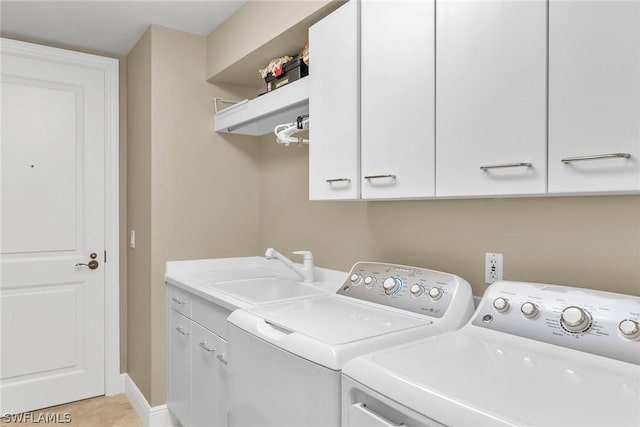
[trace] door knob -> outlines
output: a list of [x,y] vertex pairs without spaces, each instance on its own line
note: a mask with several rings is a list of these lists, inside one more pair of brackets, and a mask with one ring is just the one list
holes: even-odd
[[87,263],[76,263],[75,266],[77,267],[82,266],[86,266],[93,270],[98,268],[99,264],[97,260],[95,258],[98,256],[94,253],[90,254],[91,261]]

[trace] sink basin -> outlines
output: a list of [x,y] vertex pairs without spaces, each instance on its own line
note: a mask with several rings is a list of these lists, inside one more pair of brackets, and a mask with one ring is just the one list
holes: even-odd
[[253,304],[257,304],[287,299],[290,299],[324,294],[325,292],[321,290],[294,280],[280,279],[271,277],[259,278],[224,282],[220,282],[204,285],[204,286],[224,293],[236,298],[244,300]]

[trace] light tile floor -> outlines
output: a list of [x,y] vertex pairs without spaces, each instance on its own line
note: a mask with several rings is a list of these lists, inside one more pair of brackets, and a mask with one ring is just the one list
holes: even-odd
[[[144,427],[143,423],[129,402],[125,394],[120,394],[107,397],[103,396],[36,411],[23,418],[22,422],[15,420],[0,419],[0,427],[63,427],[67,426],[78,427]],[[44,422],[48,419],[54,422]]]

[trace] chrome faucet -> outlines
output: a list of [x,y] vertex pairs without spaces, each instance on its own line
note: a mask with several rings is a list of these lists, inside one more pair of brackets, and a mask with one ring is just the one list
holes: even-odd
[[278,260],[295,272],[302,278],[304,282],[309,283],[314,282],[313,265],[313,254],[309,251],[295,251],[291,253],[303,256],[303,268],[299,267],[286,257],[271,247],[266,249],[265,256],[266,259],[276,259]]

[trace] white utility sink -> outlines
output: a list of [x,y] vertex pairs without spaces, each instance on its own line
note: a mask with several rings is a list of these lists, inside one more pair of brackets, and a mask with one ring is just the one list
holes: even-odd
[[300,281],[270,277],[259,278],[204,284],[204,287],[218,291],[248,302],[252,304],[259,304],[274,301],[288,299],[292,299],[327,294],[323,290],[305,284]]

